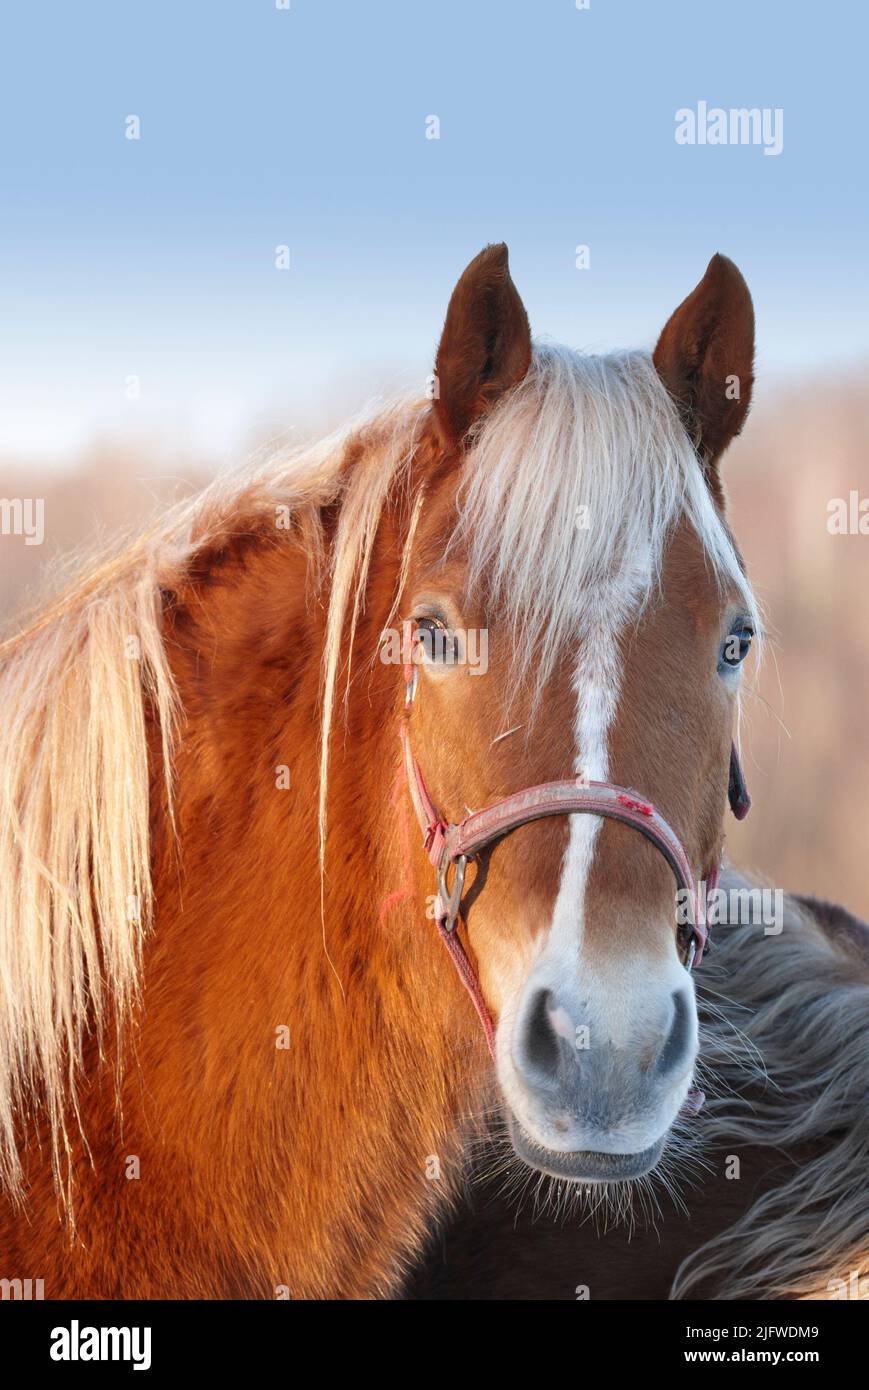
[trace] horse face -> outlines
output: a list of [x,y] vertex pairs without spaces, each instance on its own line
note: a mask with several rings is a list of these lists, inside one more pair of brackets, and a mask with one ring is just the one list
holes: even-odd
[[[738,576],[712,564],[703,529],[721,531],[717,456],[743,419],[751,386],[751,303],[736,268],[716,257],[700,286],[670,320],[655,353],[655,367],[695,438],[688,465],[702,521],[674,512],[674,523],[663,528],[656,561],[636,545],[609,573],[579,574],[587,592],[574,597],[576,622],[548,652],[528,656],[538,635],[509,610],[509,591],[469,553],[474,537],[451,529],[466,459],[462,441],[475,417],[513,387],[529,355],[504,252],[496,247],[471,265],[454,293],[438,358],[437,426],[456,468],[441,469],[421,521],[407,591],[419,682],[412,716],[414,746],[442,812],[455,820],[521,788],[573,776],[620,783],[653,802],[679,835],[701,880],[719,863],[731,739],[740,668],[752,636],[753,607]],[[653,1167],[690,1091],[697,1054],[697,1018],[692,978],[684,967],[671,871],[655,849],[628,827],[586,814],[525,824],[481,857],[465,895],[467,926],[485,995],[496,1017],[497,1070],[514,1147],[527,1164],[559,1177],[588,1182],[638,1177]],[[486,380],[473,391],[475,330],[485,338]],[[742,412],[733,412],[723,377],[739,376]],[[697,359],[695,347],[705,326],[706,349]],[[481,303],[472,292],[475,274],[480,280]]]

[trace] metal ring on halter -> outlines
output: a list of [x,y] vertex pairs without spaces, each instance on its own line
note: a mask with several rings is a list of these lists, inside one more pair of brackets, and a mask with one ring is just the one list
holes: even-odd
[[[438,893],[444,914],[442,921],[446,931],[451,932],[455,929],[459,916],[466,868],[468,860],[466,856],[460,855],[454,861],[445,853],[437,872]],[[447,873],[450,863],[454,864],[455,874],[451,891],[447,886]]]

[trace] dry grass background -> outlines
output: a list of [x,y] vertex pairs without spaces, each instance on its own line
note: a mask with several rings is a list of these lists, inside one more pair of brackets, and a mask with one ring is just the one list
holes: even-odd
[[[741,827],[729,821],[729,854],[741,866],[761,873],[771,884],[833,898],[869,918],[867,819],[864,815],[869,787],[869,618],[869,536],[831,536],[827,530],[827,502],[855,490],[869,498],[869,377],[857,371],[843,382],[808,379],[787,388],[763,391],[743,438],[735,443],[725,463],[733,526],[767,617],[770,634],[766,660],[755,691],[746,696],[742,740],[744,765],[754,800],[753,812]],[[25,546],[22,537],[0,537],[0,605],[6,629],[56,581],[57,572],[120,531],[137,531],[158,508],[205,482],[211,471],[209,459],[176,456],[154,442],[120,446],[109,440],[94,445],[73,469],[62,472],[0,460],[0,497],[45,497],[46,539],[42,547]]]
[[764,397],[726,461],[733,527],[765,612],[770,639],[756,694],[746,697],[743,736],[744,767],[754,799],[753,812],[741,826],[729,829],[729,853],[740,866],[765,874],[775,885],[833,898],[869,919],[869,839],[865,814],[869,782],[869,536],[831,536],[827,529],[829,499],[857,490],[861,498],[869,498],[869,377],[856,371],[845,381],[806,380]]

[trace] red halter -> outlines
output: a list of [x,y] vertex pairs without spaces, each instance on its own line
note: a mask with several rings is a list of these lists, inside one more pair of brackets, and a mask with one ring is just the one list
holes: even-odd
[[[516,792],[455,823],[447,823],[437,810],[411,746],[408,722],[403,720],[401,730],[406,778],[417,818],[423,832],[425,850],[437,873],[436,926],[479,1016],[490,1052],[494,1057],[494,1027],[477,975],[457,933],[467,863],[480,851],[524,824],[550,816],[585,813],[622,822],[645,836],[665,858],[690,905],[685,961],[687,971],[700,962],[707,945],[706,896],[716,887],[720,866],[709,875],[706,895],[698,895],[690,860],[678,836],[652,804],[635,792],[609,782],[573,780],[552,781]],[[728,788],[730,807],[738,820],[746,817],[751,804],[736,750],[732,744]],[[416,671],[410,661],[405,662],[406,704],[411,705],[416,693]],[[405,628],[405,657],[409,654],[408,624]],[[451,865],[454,870],[452,888],[447,884]]]

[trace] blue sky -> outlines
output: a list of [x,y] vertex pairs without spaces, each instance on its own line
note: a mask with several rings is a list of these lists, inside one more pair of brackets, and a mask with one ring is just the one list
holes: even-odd
[[[231,458],[257,421],[306,422],[328,401],[359,405],[375,389],[417,384],[429,368],[450,289],[467,260],[489,241],[504,240],[536,333],[592,350],[648,344],[718,249],[735,258],[750,282],[758,314],[761,380],[869,361],[865,72],[868,20],[856,4],[774,0],[702,4],[695,0],[593,0],[584,12],[571,0],[291,0],[287,11],[268,0],[158,0],[96,3],[21,5],[5,17],[0,76],[2,346],[0,350],[0,455],[70,457],[98,433],[157,431],[170,440]],[[773,158],[756,146],[678,146],[674,112],[703,100],[711,106],[782,108],[785,147]],[[274,247],[289,245],[291,269],[275,270]],[[575,269],[574,247],[590,246],[590,270]],[[129,114],[141,118],[140,141],[123,135]],[[424,138],[429,115],[440,119],[440,140]],[[130,376],[139,377],[141,397],[125,398]]]

